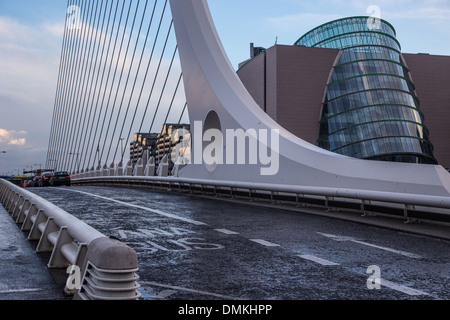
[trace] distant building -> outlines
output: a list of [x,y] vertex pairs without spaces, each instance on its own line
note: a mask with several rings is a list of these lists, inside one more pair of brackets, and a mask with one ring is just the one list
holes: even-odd
[[158,137],[158,133],[135,133],[134,141],[130,142],[130,159],[132,163],[133,167],[139,160],[143,155],[145,150],[149,150],[149,157],[155,156],[156,152],[156,144]]
[[439,163],[446,168],[450,168],[450,149],[448,124],[450,120],[450,57],[424,54],[403,54],[394,29],[388,22],[381,20],[376,30],[368,22],[368,17],[353,17],[330,22],[316,28],[304,35],[293,46],[279,45],[266,49],[255,55],[251,45],[251,59],[241,64],[238,75],[249,92],[264,111],[287,130],[306,141],[330,151],[355,158],[386,161],[433,164]]
[[[163,127],[162,132],[158,135],[156,144],[155,161],[157,167],[166,154],[169,158],[169,171],[173,168],[174,163],[173,163],[172,159],[177,159],[178,155],[174,154],[175,150],[174,147],[185,139],[190,137],[185,136],[189,134],[190,128],[190,124],[165,124]],[[186,150],[178,150],[178,152],[183,152]]]
[[243,62],[239,64],[239,68],[241,68],[244,64],[248,62],[257,56],[265,52],[266,50],[266,48],[260,47],[255,47],[253,42],[252,44],[251,42],[250,47],[250,59]]

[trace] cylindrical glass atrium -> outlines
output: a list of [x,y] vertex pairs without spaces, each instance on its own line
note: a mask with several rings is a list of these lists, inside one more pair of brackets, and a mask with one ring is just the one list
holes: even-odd
[[325,48],[342,49],[343,53],[338,63],[334,68],[333,74],[327,88],[327,94],[324,102],[320,126],[319,147],[351,157],[376,160],[433,164],[438,163],[433,155],[433,146],[428,138],[429,133],[424,124],[424,116],[420,109],[420,102],[416,94],[414,85],[410,78],[408,68],[404,65],[401,54],[401,47],[396,38],[396,31],[387,21],[366,17],[353,17],[330,22],[311,31],[297,41],[296,45]]

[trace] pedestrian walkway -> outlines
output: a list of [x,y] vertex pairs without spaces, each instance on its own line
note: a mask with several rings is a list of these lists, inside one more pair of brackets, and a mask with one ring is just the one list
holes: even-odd
[[26,237],[6,210],[0,204],[0,300],[56,300],[65,299],[64,293],[57,285],[50,273],[48,269],[38,256]]

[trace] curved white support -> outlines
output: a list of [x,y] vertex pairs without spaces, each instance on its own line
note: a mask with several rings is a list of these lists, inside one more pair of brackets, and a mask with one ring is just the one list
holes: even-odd
[[123,175],[126,176],[133,176],[133,172],[132,163],[130,159],[127,163],[126,167],[123,168]]
[[145,169],[144,176],[148,177],[152,177],[155,176],[156,167],[155,163],[155,159],[154,157],[150,157],[145,167]]
[[109,167],[108,170],[108,176],[114,176],[115,174],[115,167],[116,167],[114,162],[112,162]]
[[114,176],[123,176],[123,169],[124,171],[123,165],[123,161],[120,161],[115,167]]
[[102,167],[99,165],[98,165],[95,170],[95,171],[94,175],[97,176],[103,176],[103,174]]
[[143,164],[143,160],[141,157],[136,164],[133,170],[133,176],[143,176],[145,168]]
[[171,173],[173,177],[179,177],[180,175],[180,171],[187,165],[179,161],[176,161],[173,168]]
[[[179,176],[189,178],[265,183],[300,186],[339,188],[440,196],[450,196],[450,174],[441,166],[370,161],[344,157],[310,144],[295,136],[283,128],[262,111],[250,95],[238,77],[227,57],[214,25],[206,0],[170,0],[182,67],[186,94],[193,138],[193,154],[191,164],[180,171]],[[200,158],[205,145],[201,140],[202,134],[195,124],[200,120],[206,127],[220,130],[225,134],[225,129],[262,130],[279,130],[279,169],[276,174],[263,176],[260,170],[268,166],[251,164],[243,165],[221,164],[214,166],[205,166]],[[205,121],[212,110],[218,115],[219,125],[212,123],[210,127]],[[224,141],[224,154],[231,145],[231,141]]]
[[165,155],[162,159],[158,166],[157,170],[156,175],[160,177],[167,177],[169,173],[169,166],[168,159],[168,155]]

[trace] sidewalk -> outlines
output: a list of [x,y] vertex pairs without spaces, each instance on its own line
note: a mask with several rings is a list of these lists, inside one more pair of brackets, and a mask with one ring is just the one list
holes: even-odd
[[38,256],[25,235],[6,210],[0,204],[0,300],[58,300],[65,299],[64,294],[61,289],[56,284],[48,269]]

